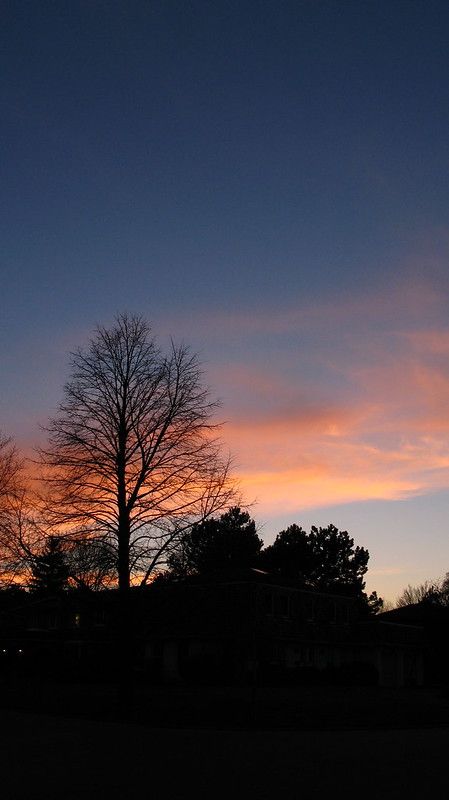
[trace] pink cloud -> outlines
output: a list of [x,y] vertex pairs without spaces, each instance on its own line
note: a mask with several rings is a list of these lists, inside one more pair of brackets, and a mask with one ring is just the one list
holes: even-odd
[[[225,432],[226,440],[236,453],[241,484],[268,512],[288,510],[373,499],[397,499],[449,488],[449,360],[430,360],[429,354],[444,355],[449,348],[449,334],[445,328],[426,334],[411,327],[408,331],[389,331],[385,328],[371,338],[360,337],[356,327],[348,338],[348,346],[323,357],[319,342],[315,354],[322,374],[308,378],[299,352],[295,372],[285,373],[277,366],[274,371],[267,368],[261,372],[239,365],[227,365],[222,376],[232,380],[237,401]],[[343,379],[335,392],[332,381],[336,373]],[[270,394],[270,402],[264,406],[258,399],[265,394]]]

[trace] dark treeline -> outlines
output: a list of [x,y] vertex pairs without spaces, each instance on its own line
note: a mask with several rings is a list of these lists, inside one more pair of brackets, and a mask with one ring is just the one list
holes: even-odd
[[[367,597],[364,578],[368,568],[369,553],[364,547],[354,546],[354,541],[346,531],[341,531],[331,524],[324,528],[312,527],[309,534],[297,525],[292,525],[278,534],[271,545],[264,547],[263,540],[258,536],[256,523],[245,510],[235,506],[219,517],[214,517],[193,526],[179,541],[168,557],[167,568],[156,574],[155,581],[169,583],[221,571],[254,568],[269,572],[301,588],[358,598],[367,611],[374,612],[381,610],[382,600],[374,593]],[[115,587],[115,567],[112,555],[102,544],[94,540],[75,542],[65,538],[51,535],[44,538],[42,548],[29,556],[29,573],[22,578],[21,587],[40,595],[52,595],[72,589],[91,591]],[[3,579],[3,587],[10,586],[10,581]]]
[[368,612],[376,613],[382,609],[382,600],[374,591],[369,597],[365,592],[364,577],[368,568],[369,552],[365,548],[354,545],[354,541],[346,531],[341,531],[330,523],[327,527],[312,527],[309,533],[295,523],[279,533],[271,545],[264,547],[262,539],[258,536],[256,524],[249,514],[238,507],[234,507],[217,518],[211,519],[195,526],[183,536],[176,551],[168,558],[168,569],[159,575],[159,580],[174,581],[197,575],[233,568],[258,568],[274,574],[296,586],[306,589],[355,597]]

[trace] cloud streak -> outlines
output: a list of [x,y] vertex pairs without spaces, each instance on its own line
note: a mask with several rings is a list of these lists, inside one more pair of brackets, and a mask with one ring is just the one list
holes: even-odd
[[[387,301],[382,317],[379,297],[373,305],[378,325],[373,330],[360,315],[353,318],[352,326],[340,327],[341,309],[328,323],[326,330],[308,327],[309,347],[303,352],[293,333],[285,353],[278,345],[284,329],[277,334],[270,326],[272,351],[266,352],[266,367],[243,352],[240,361],[224,365],[214,376],[226,388],[228,421],[224,437],[236,456],[241,484],[249,499],[257,499],[262,513],[275,514],[284,511],[298,512],[306,508],[377,499],[396,500],[449,488],[449,325],[425,329],[423,322],[432,306],[437,317],[441,303],[430,290],[424,297],[421,316],[416,295],[412,292],[412,314],[408,301],[401,304],[393,321]],[[326,312],[318,308],[316,319]]]

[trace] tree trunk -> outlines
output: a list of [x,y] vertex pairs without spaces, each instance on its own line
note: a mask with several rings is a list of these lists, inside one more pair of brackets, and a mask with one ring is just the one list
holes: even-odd
[[129,552],[130,532],[130,518],[127,500],[126,485],[126,430],[123,421],[120,426],[119,441],[119,446],[117,456],[117,495],[118,517],[118,569],[119,589],[121,594],[129,591],[130,583]]
[[130,593],[129,546],[130,534],[130,527],[129,514],[127,508],[122,506],[120,510],[118,538],[118,574],[119,582],[118,605],[118,693],[117,697],[118,703],[118,715],[120,719],[131,719],[133,712],[133,698],[134,694],[133,677],[134,631],[130,604],[131,600]]
[[120,593],[126,594],[130,587],[129,549],[130,535],[130,526],[129,515],[126,508],[124,511],[120,511],[118,537],[118,581]]

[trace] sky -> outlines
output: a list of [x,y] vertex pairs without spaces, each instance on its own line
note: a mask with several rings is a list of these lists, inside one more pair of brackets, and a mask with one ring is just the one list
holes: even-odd
[[392,601],[405,585],[444,575],[449,566],[449,6],[441,0],[303,0],[119,1],[4,2],[1,8],[0,427],[28,451],[42,440],[40,426],[56,410],[68,372],[68,352],[86,344],[97,324],[109,326],[118,312],[138,313],[150,320],[162,349],[172,336],[198,352],[213,394],[221,398],[224,443],[234,453],[235,472],[267,545],[286,525],[336,524],[371,552],[367,585]]

